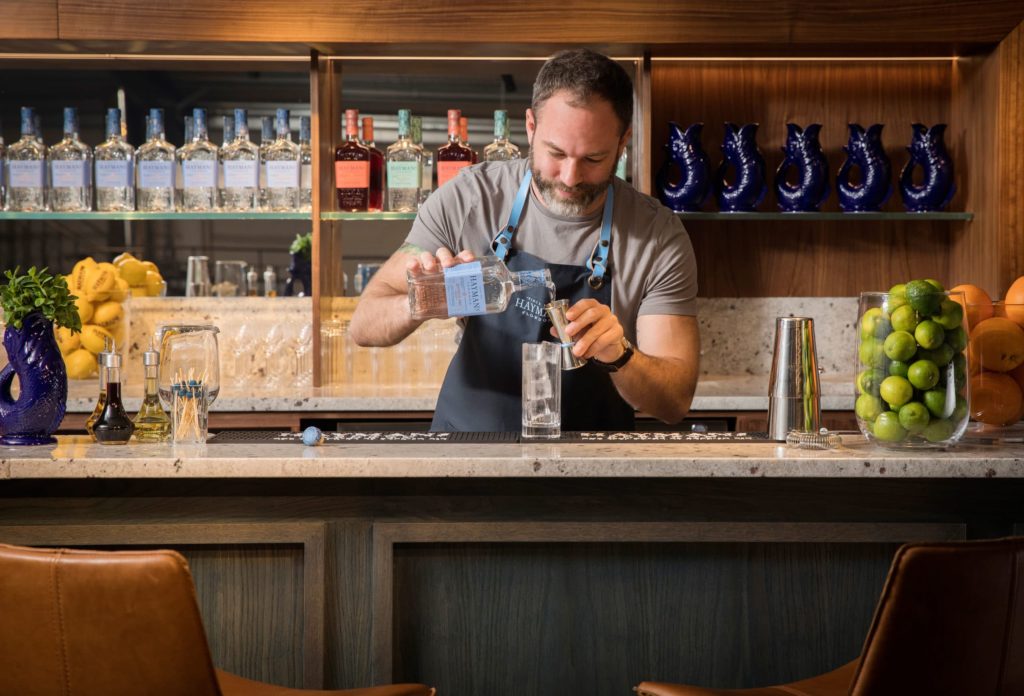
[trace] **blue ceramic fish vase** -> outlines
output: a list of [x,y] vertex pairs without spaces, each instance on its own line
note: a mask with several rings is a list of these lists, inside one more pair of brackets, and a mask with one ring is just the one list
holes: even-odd
[[[65,364],[56,341],[52,322],[37,311],[24,316],[20,330],[9,324],[5,329],[3,343],[10,363],[0,372],[0,445],[37,445],[57,442],[51,436],[58,428],[65,414],[68,388]],[[19,396],[14,399],[11,392],[15,375],[19,381]]]
[[[912,124],[913,134],[911,145],[907,149],[911,156],[900,175],[899,186],[905,209],[910,212],[923,212],[940,210],[948,204],[956,192],[954,168],[943,139],[947,124],[938,124],[929,129],[921,123]],[[921,184],[914,184],[914,170],[920,166],[923,174]]]
[[[723,212],[753,212],[763,200],[767,190],[765,162],[756,142],[758,124],[754,123],[738,127],[734,124],[726,122],[722,146],[723,160],[718,169],[714,182],[715,191],[719,210]],[[731,169],[735,175],[731,183],[727,177]]]
[[[829,184],[828,163],[820,145],[819,136],[822,124],[811,124],[804,130],[794,123],[788,123],[786,144],[782,149],[785,157],[776,172],[774,185],[779,207],[783,212],[809,212],[818,211],[821,205],[828,197],[830,190]],[[796,183],[789,183],[788,178],[792,169],[796,169]]]
[[[845,212],[863,212],[878,211],[892,193],[892,170],[890,161],[885,152],[881,139],[881,134],[884,124],[875,124],[865,130],[858,124],[849,124],[850,135],[848,145],[843,148],[847,158],[838,172],[836,184],[840,207]],[[855,166],[860,172],[860,179],[855,184],[850,177]]]
[[[710,160],[703,148],[701,138],[704,123],[694,123],[683,131],[677,122],[670,122],[669,141],[663,146],[669,156],[657,173],[657,188],[661,202],[675,212],[698,211],[709,195],[711,186],[710,167]],[[678,179],[674,176],[678,170]],[[671,183],[675,179],[679,183]]]

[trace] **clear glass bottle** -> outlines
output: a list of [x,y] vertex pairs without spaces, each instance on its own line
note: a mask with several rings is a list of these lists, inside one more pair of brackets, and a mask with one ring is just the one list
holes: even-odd
[[266,209],[268,193],[266,178],[265,157],[267,151],[273,143],[275,139],[273,117],[266,116],[261,118],[261,138],[259,148],[259,188],[258,201],[260,209]]
[[369,148],[359,142],[358,123],[358,110],[350,109],[345,111],[345,141],[335,151],[335,180],[338,210],[349,212],[364,212],[369,209],[370,164],[371,156]]
[[77,109],[72,107],[65,107],[63,111],[64,135],[62,140],[51,147],[48,154],[50,189],[50,206],[53,211],[64,212],[77,212],[90,211],[92,207],[91,169],[93,165],[91,148],[79,140],[79,119]]
[[[177,156],[179,148],[175,152],[176,191],[175,196],[176,208],[181,211],[183,200],[183,170],[181,161]],[[183,118],[183,136],[182,147],[192,142],[194,134],[194,126],[193,117],[190,115]]]
[[135,435],[136,440],[140,442],[164,442],[170,439],[171,421],[161,404],[158,392],[159,362],[159,354],[151,344],[148,350],[143,353],[144,377],[144,397],[138,413],[134,419]]
[[182,201],[181,210],[188,212],[196,212],[213,211],[217,209],[217,168],[219,149],[208,138],[206,109],[196,107],[193,111],[193,120],[194,132],[192,141],[178,149],[177,156],[181,166],[183,178]]
[[263,275],[264,281],[264,297],[277,297],[277,275],[273,266],[268,265]]
[[434,167],[434,152],[424,146],[422,126],[422,116],[411,116],[411,136],[413,143],[421,149],[423,153],[423,170],[421,178],[421,187],[419,199],[420,205],[424,202],[433,189]]
[[300,164],[301,152],[300,146],[292,141],[291,137],[289,109],[279,108],[276,112],[276,126],[277,138],[267,150],[265,160],[267,187],[267,210],[275,212],[289,212],[298,210],[299,206],[301,168]]
[[[542,286],[548,289],[549,301],[554,299],[555,289],[549,270],[513,272],[497,257],[489,256],[474,262],[461,264],[429,274],[407,275],[409,304],[412,317],[418,320],[487,314],[502,312],[508,307],[512,294],[525,288]],[[544,307],[538,307],[538,314],[543,317]]]
[[312,158],[311,135],[311,120],[309,116],[301,116],[300,121],[300,137],[299,141],[300,151],[300,211],[312,211]]
[[474,164],[478,162],[478,154],[471,146],[469,140],[469,127],[468,118],[461,115],[459,120],[460,136],[460,140],[465,147],[469,148],[472,154],[472,163]]
[[133,211],[135,207],[134,167],[135,149],[123,139],[121,129],[121,114],[119,108],[109,108],[106,114],[106,140],[95,148],[95,175],[96,207],[97,211]]
[[252,297],[258,296],[258,275],[256,270],[254,267],[250,266],[246,274],[246,286],[247,296]]
[[451,108],[448,112],[448,141],[436,151],[435,157],[437,176],[437,189],[456,176],[461,169],[471,165],[473,161],[473,151],[462,143],[460,135],[460,125],[461,111]]
[[220,155],[223,183],[221,194],[222,208],[226,211],[250,211],[257,210],[259,206],[260,155],[258,146],[250,140],[247,122],[248,115],[246,109],[234,109],[235,136],[233,140],[222,148]]
[[6,180],[8,189],[5,210],[12,211],[47,211],[46,169],[47,149],[36,138],[36,121],[34,109],[30,107],[21,107],[21,138],[8,148],[5,160]]
[[407,109],[399,109],[398,114],[398,140],[387,148],[386,160],[387,176],[387,206],[389,211],[407,213],[416,211],[418,207],[423,175],[423,150],[413,143],[411,136],[411,112]]
[[382,212],[384,203],[385,173],[385,160],[383,152],[375,146],[373,117],[362,117],[363,144],[370,149],[370,174],[368,212]]
[[165,140],[164,109],[152,108],[147,118],[147,141],[136,150],[137,190],[137,206],[139,211],[156,212],[169,212],[175,210],[175,147]]
[[100,354],[100,360],[106,369],[106,395],[104,407],[92,427],[92,437],[101,444],[109,445],[126,444],[130,439],[134,431],[134,425],[123,408],[121,386],[121,356],[113,350]]
[[[99,392],[96,406],[86,421],[85,426],[87,432],[95,442],[95,438],[93,427],[105,409],[106,403],[107,373],[104,361],[98,359],[98,388]],[[108,343],[101,356],[106,352],[112,350]]]
[[218,182],[217,184],[219,200],[222,200],[223,193],[225,185],[224,178],[224,170],[220,163],[222,162],[224,148],[234,141],[235,137],[235,128],[233,115],[224,115],[222,118],[222,144],[220,147],[217,171]]
[[509,127],[507,110],[494,110],[494,141],[483,149],[483,161],[506,161],[520,159],[521,155],[518,147],[509,141]]

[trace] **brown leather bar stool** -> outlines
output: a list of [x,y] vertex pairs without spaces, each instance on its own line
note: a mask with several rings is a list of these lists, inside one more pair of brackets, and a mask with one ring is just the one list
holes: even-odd
[[0,545],[0,696],[433,696],[434,689],[417,683],[334,691],[295,690],[251,681],[214,668],[196,601],[194,585],[185,558],[173,551],[129,551],[107,552],[39,549]]
[[747,690],[712,689],[644,681],[635,690],[639,696],[902,696],[1024,696],[1024,537],[989,541],[903,545],[895,555],[860,658],[828,674],[790,684]]

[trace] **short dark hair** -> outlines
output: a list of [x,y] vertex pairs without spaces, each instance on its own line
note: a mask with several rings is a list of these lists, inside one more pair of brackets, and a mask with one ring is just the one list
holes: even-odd
[[633,90],[631,78],[618,63],[603,55],[588,49],[581,48],[561,51],[550,58],[543,64],[533,85],[532,108],[535,113],[556,92],[564,90],[574,94],[571,104],[577,105],[588,100],[593,96],[597,96],[609,102],[622,124],[622,134],[631,126],[633,111]]

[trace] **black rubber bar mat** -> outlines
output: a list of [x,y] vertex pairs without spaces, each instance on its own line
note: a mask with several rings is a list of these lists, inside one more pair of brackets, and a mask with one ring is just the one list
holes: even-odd
[[[541,444],[555,442],[606,443],[707,442],[768,442],[767,433],[717,432],[700,433],[696,432],[564,432],[560,438],[549,440],[524,440],[519,432],[432,432],[410,431],[374,431],[350,432],[324,432],[325,444],[370,442],[375,443],[463,443],[467,444],[528,442]],[[302,434],[290,432],[229,430],[220,432],[212,436],[207,442],[212,444],[273,443],[302,443]]]

